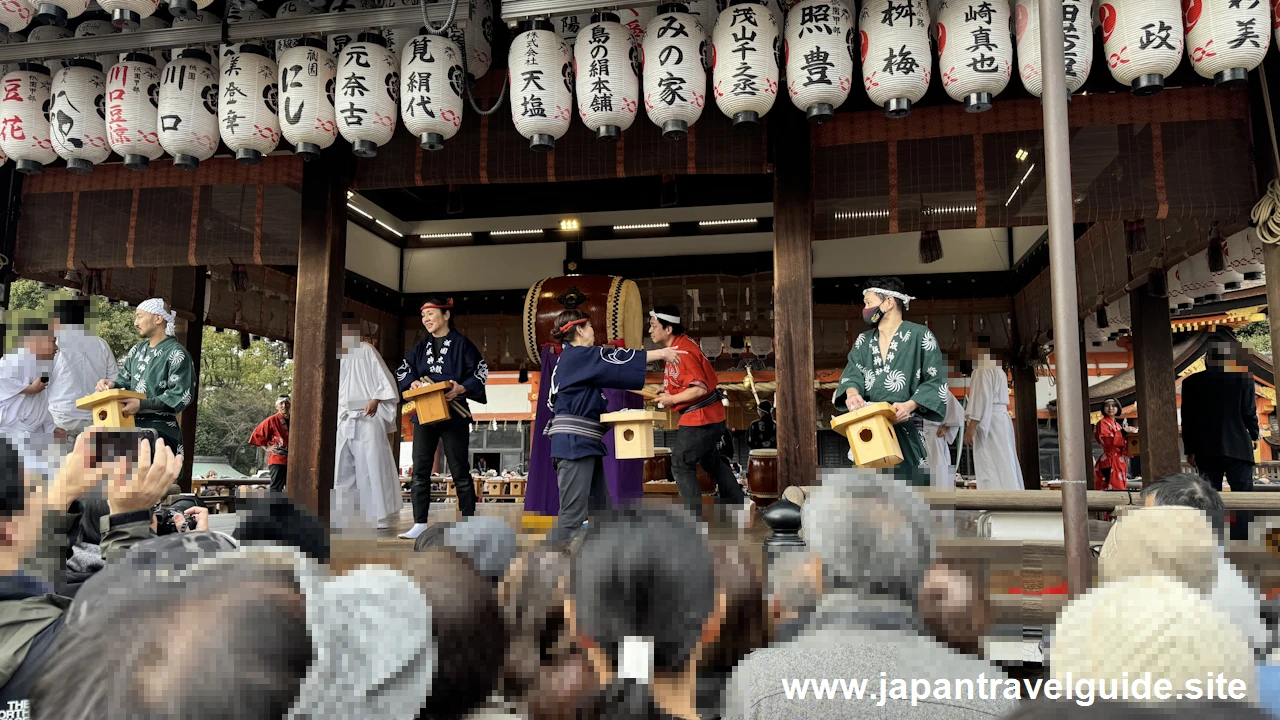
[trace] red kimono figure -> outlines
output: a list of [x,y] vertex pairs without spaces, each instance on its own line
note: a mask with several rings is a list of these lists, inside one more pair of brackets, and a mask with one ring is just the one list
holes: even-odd
[[1101,445],[1103,453],[1096,463],[1094,469],[1095,490],[1123,490],[1127,489],[1128,465],[1127,441],[1124,435],[1137,431],[1117,420],[1121,407],[1116,399],[1107,399],[1103,405],[1103,416],[1094,429],[1094,439]]

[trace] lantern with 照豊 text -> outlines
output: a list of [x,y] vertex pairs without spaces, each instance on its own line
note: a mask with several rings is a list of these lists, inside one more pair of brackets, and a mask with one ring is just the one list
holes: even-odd
[[1101,24],[1105,56],[1113,77],[1137,95],[1150,95],[1164,89],[1165,78],[1176,70],[1182,58],[1184,41],[1182,16],[1177,0],[1108,0],[1099,6],[1099,19]]
[[643,42],[643,66],[642,71],[643,95],[647,116],[660,127],[665,138],[676,139],[686,136],[689,129],[700,117],[705,105],[707,81],[703,58],[706,53],[707,39],[696,19],[685,11],[685,5],[668,4],[662,6],[647,30]]
[[307,160],[318,158],[323,149],[330,147],[338,135],[334,102],[336,79],[336,59],[327,52],[325,42],[317,38],[301,38],[297,45],[282,52],[278,59],[281,131],[285,139],[294,145],[296,154]]
[[1200,76],[1213,79],[1216,86],[1223,88],[1240,87],[1248,82],[1248,73],[1262,62],[1270,45],[1270,35],[1267,26],[1271,18],[1271,9],[1264,0],[1183,0],[1182,4],[1186,51],[1193,67]]
[[279,141],[277,64],[270,59],[262,46],[245,44],[240,46],[238,52],[223,57],[220,75],[218,110],[219,129],[222,140],[236,155],[237,162],[247,165],[258,165],[263,156],[275,150]]
[[514,124],[519,133],[530,140],[530,148],[536,151],[549,151],[554,149],[556,140],[568,130],[573,106],[572,92],[565,79],[571,76],[570,58],[561,51],[562,42],[549,21],[534,20],[521,23],[521,32],[513,38],[508,56],[510,105]]
[[95,165],[104,162],[112,152],[106,136],[105,107],[106,76],[97,62],[86,58],[77,58],[69,61],[68,66],[57,71],[52,80],[49,112],[51,141],[56,154],[65,160],[68,171],[80,174],[90,173]]
[[[1068,92],[1073,93],[1083,85],[1091,70],[1094,42],[1090,6],[1086,0],[1062,0],[1063,12],[1064,67]],[[1043,81],[1041,66],[1039,15],[1039,0],[1017,0],[1014,10],[1017,52],[1020,76],[1027,91],[1037,97],[1041,96]]]
[[781,38],[769,8],[750,0],[736,0],[719,15],[713,35],[713,75],[712,86],[718,108],[739,127],[750,127],[758,125],[761,117],[770,110],[777,96],[780,71],[778,63]]
[[852,85],[853,61],[847,42],[848,35],[853,29],[853,17],[843,0],[803,0],[792,7],[786,18],[786,75],[789,96],[796,107],[803,110],[811,123],[820,124],[833,118],[835,110],[848,98]]
[[201,50],[185,49],[163,69],[160,88],[158,117],[161,146],[174,158],[174,166],[186,170],[197,170],[201,162],[212,157],[219,146],[218,110],[219,78],[209,61],[209,56]]
[[337,57],[337,70],[335,104],[339,133],[351,144],[353,155],[366,158],[376,156],[378,148],[390,141],[395,129],[398,113],[400,83],[399,69],[385,45],[385,39],[377,33],[361,33],[355,43],[349,43]]
[[902,118],[910,114],[912,106],[923,97],[929,86],[932,62],[928,33],[930,18],[926,0],[865,0],[858,21],[861,44],[862,71],[865,90],[872,101],[884,109],[889,118]]
[[112,150],[122,157],[126,168],[136,170],[147,170],[150,161],[160,157],[164,153],[158,138],[158,100],[160,76],[153,57],[142,53],[130,53],[123,61],[116,64],[107,75],[106,102],[107,137]]
[[582,29],[574,49],[574,62],[579,112],[584,124],[602,141],[616,141],[635,120],[639,99],[639,79],[632,68],[631,55],[633,44],[630,31],[617,20],[618,16],[613,13],[600,13],[592,16],[591,23]]
[[462,121],[464,88],[466,81],[462,52],[452,41],[442,36],[422,34],[409,41],[402,54],[400,79],[401,116],[406,127],[419,141],[421,148],[430,151],[438,151],[444,148],[443,143],[456,135]]

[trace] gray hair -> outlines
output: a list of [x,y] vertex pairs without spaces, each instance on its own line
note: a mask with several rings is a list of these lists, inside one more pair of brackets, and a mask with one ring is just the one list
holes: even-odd
[[1197,475],[1186,473],[1178,473],[1161,478],[1144,488],[1141,493],[1144,502],[1149,498],[1154,498],[1154,506],[1179,506],[1199,509],[1206,514],[1221,544],[1225,527],[1225,509],[1218,491]]
[[825,580],[835,588],[849,590],[866,595],[890,596],[914,603],[917,591],[933,558],[932,520],[927,504],[896,477],[867,470],[839,470],[822,472],[820,485],[807,500],[802,509],[802,519],[807,544],[822,560]]
[[818,591],[810,578],[806,576],[806,564],[814,556],[806,552],[785,552],[778,555],[770,564],[768,570],[768,594],[770,598],[776,598],[783,612],[792,612],[802,616],[816,609],[818,604]]

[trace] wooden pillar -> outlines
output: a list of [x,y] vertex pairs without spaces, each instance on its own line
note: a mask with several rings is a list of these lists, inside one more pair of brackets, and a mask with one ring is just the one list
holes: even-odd
[[1141,469],[1144,487],[1161,478],[1181,471],[1181,454],[1175,392],[1176,373],[1173,356],[1172,332],[1167,299],[1149,296],[1147,286],[1143,285],[1129,293],[1134,344],[1136,383],[1138,402],[1138,426],[1142,432]]
[[1013,365],[1013,387],[1014,393],[1017,454],[1026,489],[1039,489],[1041,485],[1039,454],[1039,435],[1036,393],[1036,377],[1034,369],[1016,361]]
[[346,235],[346,195],[354,163],[345,148],[332,147],[319,158],[305,164],[303,176],[295,320],[295,357],[307,360],[294,363],[292,422],[290,428],[290,467],[287,492],[292,499],[328,521],[336,444],[341,319],[344,303]]
[[[1273,358],[1280,352],[1280,245],[1263,243],[1264,266],[1268,312]],[[1271,432],[1276,433],[1277,429],[1273,428]]]
[[196,453],[196,429],[200,388],[201,364],[207,270],[205,266],[177,267],[172,270],[171,304],[185,322],[183,328],[179,330],[176,338],[187,351],[192,361],[195,380],[191,402],[179,418],[182,431],[184,454],[184,467],[179,483],[184,492],[190,492],[193,464]]
[[812,248],[813,201],[811,187],[809,128],[801,114],[789,108],[771,116],[769,126],[774,145],[774,326],[777,392],[778,483],[780,492],[793,485],[812,485],[817,483],[817,418],[814,383]]

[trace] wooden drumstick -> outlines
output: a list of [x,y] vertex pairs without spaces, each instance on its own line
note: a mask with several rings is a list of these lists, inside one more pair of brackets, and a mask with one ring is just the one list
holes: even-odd
[[640,389],[642,390],[627,390],[630,392],[645,398],[649,400],[657,400],[658,394],[651,391]]

